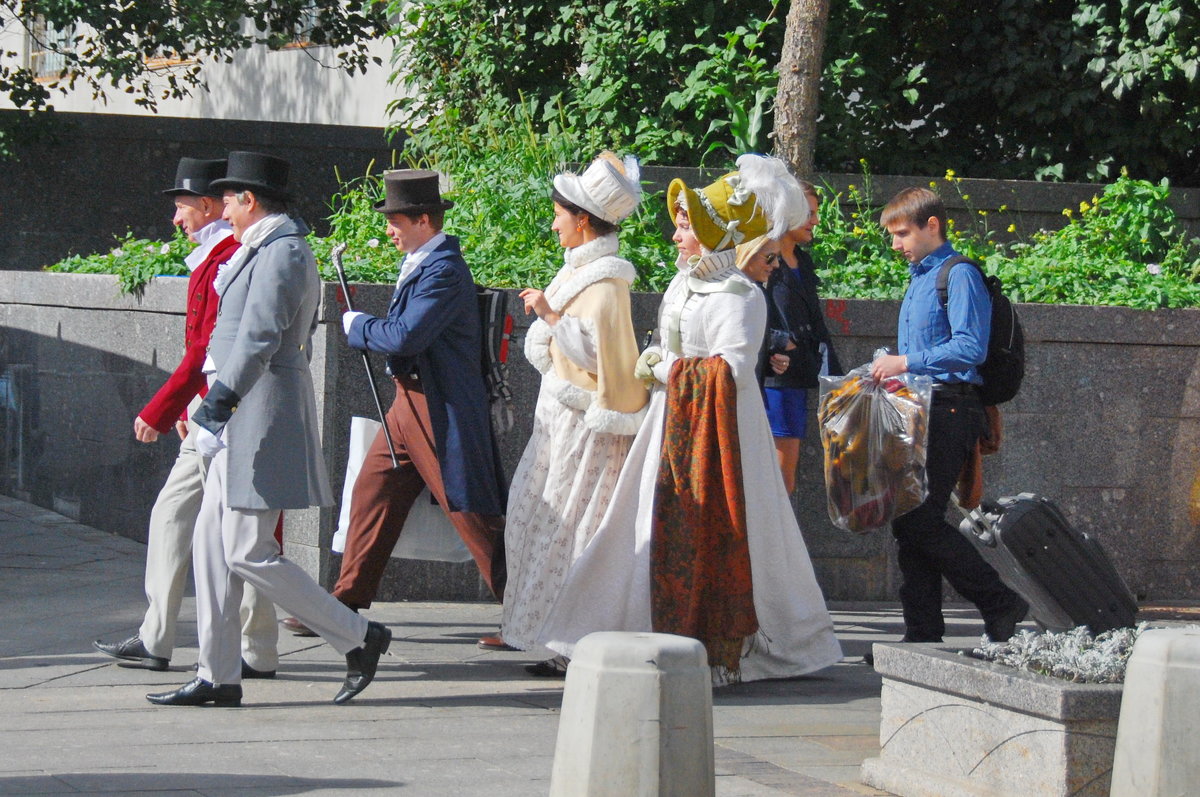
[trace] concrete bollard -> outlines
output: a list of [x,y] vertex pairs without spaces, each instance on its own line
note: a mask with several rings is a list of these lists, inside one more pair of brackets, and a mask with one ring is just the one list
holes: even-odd
[[1160,797],[1195,794],[1200,787],[1200,751],[1195,744],[1200,732],[1200,628],[1146,630],[1139,638],[1128,662],[1119,718],[1110,793],[1111,797]]
[[578,642],[567,674],[551,780],[550,797],[711,797],[715,794],[711,678],[704,646],[695,639],[665,634],[621,632],[595,632]]

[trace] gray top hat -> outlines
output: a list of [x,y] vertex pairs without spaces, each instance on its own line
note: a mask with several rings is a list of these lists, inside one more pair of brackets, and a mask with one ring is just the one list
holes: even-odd
[[452,208],[455,202],[441,198],[439,187],[439,176],[436,171],[407,169],[388,172],[384,174],[385,199],[373,205],[376,211],[386,214],[394,213],[415,214],[435,212]]
[[223,159],[198,159],[183,156],[178,163],[174,187],[162,191],[163,194],[174,196],[182,195],[220,197],[221,191],[212,187],[212,182],[225,177],[227,160]]

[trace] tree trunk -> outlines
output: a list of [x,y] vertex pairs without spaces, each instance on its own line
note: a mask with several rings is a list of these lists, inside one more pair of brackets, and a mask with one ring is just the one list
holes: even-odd
[[774,136],[776,154],[789,164],[795,174],[803,179],[811,179],[813,171],[817,121],[819,110],[819,93],[823,51],[829,11],[829,0],[791,0],[779,67],[779,81],[776,99]]

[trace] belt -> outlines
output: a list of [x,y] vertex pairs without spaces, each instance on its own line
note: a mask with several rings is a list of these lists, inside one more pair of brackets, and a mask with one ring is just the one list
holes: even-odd
[[973,397],[978,396],[978,386],[971,383],[963,382],[950,383],[940,382],[934,382],[933,389],[935,395],[950,396],[964,396]]

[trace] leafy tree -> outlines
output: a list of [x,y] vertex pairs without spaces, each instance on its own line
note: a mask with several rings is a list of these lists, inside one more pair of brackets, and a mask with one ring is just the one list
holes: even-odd
[[547,131],[569,129],[580,135],[585,152],[607,146],[630,150],[651,161],[694,162],[705,151],[724,157],[728,150],[765,149],[782,30],[776,18],[776,0],[560,0],[391,0],[390,9],[399,19],[395,80],[408,90],[394,106],[398,125],[419,129],[440,116],[467,130],[507,117],[515,105],[533,105],[536,123]]
[[[389,27],[383,3],[370,0],[364,3],[321,3],[314,0],[173,0],[169,2],[129,2],[125,0],[1,0],[0,21],[6,31],[25,30],[41,52],[52,54],[61,65],[55,75],[39,79],[30,66],[17,61],[17,53],[6,51],[0,65],[0,88],[17,108],[34,112],[52,110],[53,95],[83,86],[101,101],[110,90],[136,94],[138,104],[153,111],[160,99],[183,97],[204,86],[203,67],[214,61],[230,62],[238,52],[259,44],[278,49],[292,43],[301,34],[308,43],[333,47],[339,66],[353,73],[365,70],[371,62],[380,62],[366,50],[370,40],[385,34]],[[5,130],[0,129],[0,150],[6,146]],[[161,69],[162,59],[169,59],[174,64]]]
[[1113,179],[1123,165],[1135,176],[1170,179],[1177,184],[1200,184],[1197,140],[1200,129],[1200,10],[1194,0],[990,0],[973,4],[936,0],[924,0],[920,5],[900,0],[847,0],[831,10],[821,93],[824,98],[817,150],[819,165],[826,169],[854,168],[865,157],[876,172],[938,174],[950,167],[970,176],[1092,180]]

